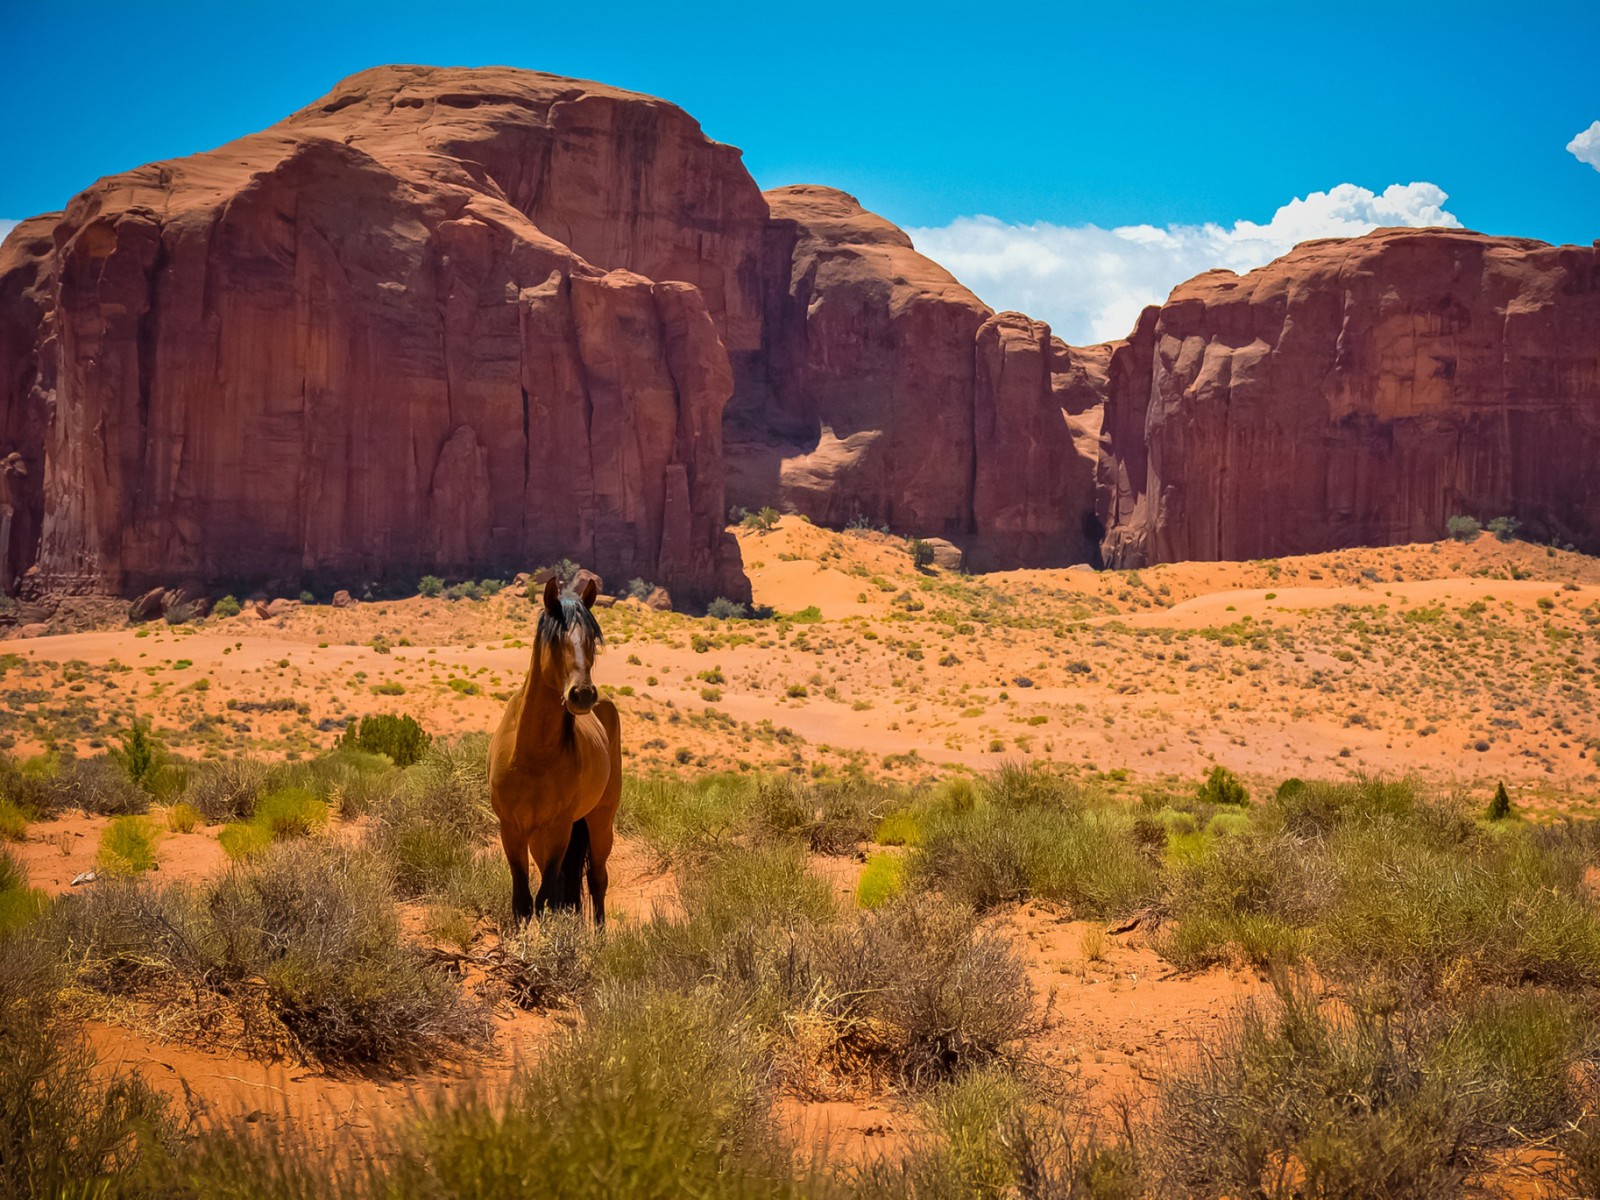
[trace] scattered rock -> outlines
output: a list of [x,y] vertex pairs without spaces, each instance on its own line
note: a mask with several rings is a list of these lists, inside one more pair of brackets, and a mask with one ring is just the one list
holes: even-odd
[[356,602],[352,597],[348,590],[340,589],[334,593],[331,602],[332,607],[337,608],[344,608],[352,606]]
[[165,589],[157,587],[145,592],[130,603],[128,614],[129,622],[142,623],[157,619],[162,615],[165,594]]
[[95,882],[97,879],[97,874],[93,869],[74,876],[70,882],[70,886],[79,886]]
[[265,608],[265,615],[270,618],[276,618],[288,615],[300,606],[300,601],[286,598],[278,598],[271,601]]
[[962,568],[964,557],[960,548],[943,538],[927,538],[922,540],[932,548],[934,565],[944,570],[959,572]]
[[647,607],[656,611],[672,611],[672,598],[665,588],[657,586],[645,598],[644,603]]
[[45,623],[30,623],[20,627],[17,632],[18,638],[34,638],[47,635],[50,631],[50,626]]
[[571,584],[571,589],[574,594],[581,593],[586,583],[592,580],[598,593],[604,593],[604,588],[601,576],[587,569],[580,569],[575,575]]

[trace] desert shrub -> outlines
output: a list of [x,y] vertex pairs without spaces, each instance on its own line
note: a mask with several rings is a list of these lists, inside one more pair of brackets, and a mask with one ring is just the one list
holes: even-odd
[[1180,969],[1196,969],[1229,959],[1234,953],[1259,966],[1292,960],[1305,949],[1305,925],[1316,917],[1318,900],[1327,875],[1320,860],[1303,852],[1299,843],[1289,835],[1203,839],[1197,852],[1174,856],[1168,876],[1168,904],[1172,919],[1157,933],[1154,943],[1158,951]]
[[145,812],[150,805],[150,795],[131,781],[120,765],[107,755],[83,759],[68,757],[57,760],[54,756],[0,772],[0,780],[4,785],[4,794],[35,820],[75,808],[96,815],[114,816]]
[[577,1000],[588,988],[594,969],[594,936],[578,913],[547,913],[540,920],[503,933],[493,971],[495,977],[506,989],[508,999],[520,1008],[535,1009]]
[[1497,540],[1503,543],[1508,543],[1514,540],[1521,526],[1520,520],[1513,516],[1502,516],[1491,519],[1487,524],[1486,528]]
[[177,1148],[181,1128],[165,1098],[138,1075],[102,1070],[80,1035],[63,1020],[57,997],[61,970],[43,943],[33,938],[0,936],[0,1113],[0,1195],[58,1197],[119,1195],[122,1180],[167,1159]]
[[44,892],[29,885],[29,877],[21,860],[7,847],[0,847],[0,947],[7,935],[29,924],[47,911],[49,902]]
[[155,849],[159,831],[155,823],[146,817],[138,815],[129,815],[115,819],[102,831],[96,858],[97,871],[109,875],[132,875],[151,870],[156,866]]
[[725,597],[717,597],[711,601],[707,608],[707,615],[712,618],[728,620],[743,619],[746,615],[746,609],[744,604],[733,601]]
[[498,827],[487,794],[487,737],[472,735],[434,744],[420,762],[405,772],[396,789],[373,808],[369,844],[390,860],[403,895],[416,896],[447,891],[457,877],[473,868],[477,852]]
[[770,531],[776,527],[780,519],[779,511],[771,507],[764,507],[753,512],[745,511],[739,520],[743,527],[760,532]]
[[1446,529],[1449,537],[1460,542],[1469,543],[1476,539],[1481,531],[1481,525],[1475,518],[1464,515],[1457,515],[1449,518],[1446,523]]
[[933,545],[922,539],[918,538],[909,540],[908,548],[914,568],[918,570],[925,570],[933,566],[935,555]]
[[198,809],[188,803],[180,802],[169,806],[165,814],[167,828],[172,832],[184,834],[193,832],[200,822],[201,817]]
[[1323,962],[1388,978],[1402,989],[1435,988],[1444,983],[1540,983],[1557,987],[1593,987],[1600,983],[1600,915],[1585,897],[1583,876],[1593,852],[1578,838],[1550,834],[1545,842],[1515,828],[1504,836],[1441,845],[1413,824],[1377,819],[1341,828],[1329,840],[1330,881],[1325,908],[1316,921],[1316,949]]
[[654,584],[637,577],[628,582],[625,595],[642,602],[656,589]]
[[[1411,780],[1388,780],[1371,776],[1359,776],[1355,781],[1338,783],[1289,781],[1299,785],[1290,789],[1287,783],[1279,787],[1267,818],[1300,837],[1325,836],[1343,825],[1368,821],[1384,816],[1408,823],[1424,823],[1441,828],[1449,824],[1447,812],[1423,805]],[[1458,827],[1464,835],[1464,825]]]
[[687,781],[663,776],[640,777],[624,773],[623,796],[617,819],[618,832],[638,838],[663,865],[680,856],[702,852],[728,840],[740,826],[748,809],[752,780],[734,774],[714,774]]
[[307,837],[321,830],[328,820],[328,806],[307,788],[281,787],[268,792],[260,797],[250,818],[246,821],[229,823],[217,836],[229,857],[237,859],[257,852],[279,839]]
[[398,767],[405,768],[422,759],[432,739],[415,719],[406,715],[377,714],[350,723],[342,740],[342,745],[375,754],[385,754]]
[[878,908],[903,893],[905,888],[905,862],[902,856],[883,853],[877,853],[869,858],[857,884],[856,896],[858,904],[864,908]]
[[1241,806],[1249,803],[1249,792],[1233,773],[1220,765],[1214,765],[1198,789],[1197,798],[1204,804]]
[[194,773],[185,800],[197,809],[208,823],[246,820],[254,815],[256,805],[267,787],[271,771],[266,764],[245,757],[201,764]]
[[24,839],[29,821],[29,816],[18,804],[8,798],[0,798],[0,841],[20,841]]
[[216,602],[211,611],[213,616],[221,618],[227,618],[238,616],[242,610],[240,603],[234,595],[230,594],[224,596]]
[[1570,1067],[1571,1044],[1538,1032],[1528,1036],[1530,1008],[1518,1001],[1519,1016],[1481,1018],[1489,1023],[1454,1033],[1447,1014],[1374,1012],[1331,1002],[1302,986],[1280,983],[1275,1004],[1246,1006],[1221,1038],[1195,1061],[1170,1069],[1161,1089],[1155,1132],[1164,1171],[1177,1191],[1200,1195],[1442,1197],[1462,1195],[1492,1146],[1509,1143],[1512,1116],[1534,1113],[1526,1104],[1536,1089],[1505,1082],[1518,1063],[1535,1068],[1535,1079],[1550,1080],[1561,1059]]
[[1021,956],[1003,934],[981,927],[971,909],[927,897],[910,898],[859,914],[854,920],[798,929],[775,965],[773,979],[766,985],[800,1049],[803,1061],[800,1086],[819,1090],[811,1073],[830,1078],[883,1070],[889,1077],[915,1085],[931,1083],[983,1065],[1007,1059],[1037,1027],[1032,991]]
[[402,940],[389,868],[372,855],[312,840],[273,845],[202,890],[179,885],[160,890],[135,881],[115,881],[57,905],[54,933],[79,985],[163,1003],[229,1011],[245,1027],[247,1043],[268,1050],[288,1049],[306,1059],[331,1065],[411,1065],[453,1046],[476,1043],[485,1035],[484,1017],[447,974]]
[[1111,806],[1072,808],[1040,806],[997,807],[991,802],[966,811],[931,811],[923,822],[921,844],[913,849],[908,865],[913,884],[933,888],[981,910],[1030,897],[1066,903],[1083,915],[1111,915],[1127,912],[1148,902],[1159,890],[1159,871],[1133,837],[1133,817],[1125,810]]
[[457,1101],[425,1118],[388,1168],[388,1194],[459,1197],[520,1195],[666,1197],[785,1197],[800,1193],[795,1171],[772,1126],[770,1085],[759,1036],[735,1013],[728,1013],[714,997],[631,991],[610,994],[589,1008],[586,1026],[546,1055],[508,1102]]
[[851,852],[866,839],[876,822],[875,812],[889,803],[887,791],[860,780],[811,781],[792,773],[757,779],[747,792],[748,826],[757,836],[789,837],[801,841],[817,853],[840,854]]
[[418,587],[419,594],[424,597],[439,597],[445,590],[445,584],[443,579],[434,575],[424,575],[419,582]]
[[342,746],[309,763],[304,783],[343,818],[361,816],[387,804],[402,785],[404,777],[386,756]]

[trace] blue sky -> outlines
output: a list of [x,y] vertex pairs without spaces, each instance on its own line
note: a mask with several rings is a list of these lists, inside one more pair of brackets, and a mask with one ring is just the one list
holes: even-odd
[[[0,12],[0,75],[7,83],[0,146],[0,218],[57,208],[99,175],[209,147],[267,124],[327,91],[339,77],[375,63],[508,64],[591,78],[660,95],[685,106],[714,138],[738,145],[762,186],[816,181],[842,187],[913,232],[993,304],[1070,287],[1072,262],[1057,277],[1034,269],[1022,290],[1003,260],[1092,251],[1051,231],[1146,225],[1163,232],[1214,223],[1230,236],[1240,220],[1274,229],[1274,214],[1291,201],[1348,185],[1380,196],[1393,185],[1428,184],[1447,195],[1394,193],[1390,205],[1335,191],[1332,206],[1346,216],[1413,210],[1489,232],[1586,243],[1600,236],[1600,170],[1565,147],[1600,116],[1592,49],[1600,42],[1600,5],[1579,2],[1410,6],[1258,4],[824,4],[440,3],[219,5],[182,3],[41,5],[10,0]],[[1195,240],[1170,268],[1188,270]]]

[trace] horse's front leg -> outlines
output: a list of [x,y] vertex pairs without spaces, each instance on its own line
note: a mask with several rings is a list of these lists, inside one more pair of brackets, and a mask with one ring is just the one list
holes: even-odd
[[524,924],[533,916],[535,908],[530,886],[529,859],[529,847],[526,835],[513,830],[502,821],[500,832],[512,879],[512,910],[514,923],[518,925]]

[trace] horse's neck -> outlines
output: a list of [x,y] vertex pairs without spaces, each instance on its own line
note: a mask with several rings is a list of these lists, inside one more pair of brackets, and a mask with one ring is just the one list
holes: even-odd
[[535,669],[530,669],[523,686],[521,700],[522,707],[517,729],[517,747],[520,752],[533,753],[552,750],[562,744],[569,715],[559,692],[543,683]]

